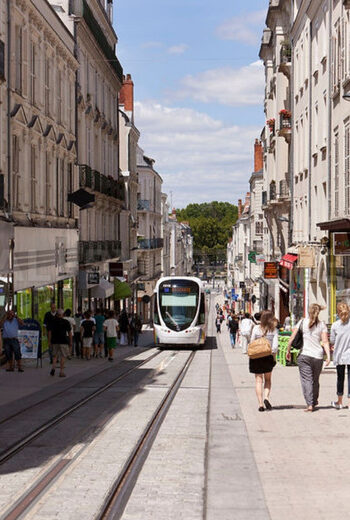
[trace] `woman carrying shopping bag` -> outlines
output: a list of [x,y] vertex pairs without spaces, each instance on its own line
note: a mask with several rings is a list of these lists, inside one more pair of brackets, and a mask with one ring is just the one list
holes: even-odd
[[248,355],[249,353],[249,348],[253,343],[255,341],[261,338],[266,338],[270,344],[271,350],[271,354],[266,356],[257,358],[255,359],[250,357],[249,362],[249,371],[255,374],[256,393],[259,405],[258,411],[262,412],[266,409],[271,411],[272,407],[269,400],[271,388],[271,377],[273,368],[276,364],[275,357],[278,350],[278,331],[275,326],[275,319],[273,314],[270,310],[266,310],[261,313],[260,324],[254,326],[251,336],[251,342],[248,348]]
[[332,401],[331,406],[337,409],[343,409],[343,400],[345,376],[345,368],[347,368],[348,382],[348,399],[350,396],[350,319],[350,307],[345,303],[338,303],[337,308],[337,314],[339,318],[331,327],[330,342],[334,346],[333,359],[333,363],[336,367],[337,373],[337,401]]
[[302,389],[306,404],[305,412],[313,412],[318,403],[319,393],[319,380],[323,365],[324,351],[326,354],[326,367],[330,362],[330,349],[327,328],[325,322],[319,319],[319,314],[323,308],[318,304],[311,304],[309,308],[309,316],[299,321],[293,331],[288,344],[286,359],[290,361],[291,357],[290,350],[294,339],[300,328],[302,334],[303,342],[301,353],[298,358],[298,364]]

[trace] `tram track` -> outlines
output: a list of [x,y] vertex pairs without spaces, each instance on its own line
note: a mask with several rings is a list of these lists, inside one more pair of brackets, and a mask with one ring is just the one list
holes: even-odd
[[[113,367],[109,365],[108,367],[96,372],[88,377],[84,379],[78,381],[70,385],[65,386],[63,389],[56,393],[47,397],[43,398],[31,405],[1,419],[0,420],[0,426],[7,423],[25,413],[50,401],[67,393],[67,391],[77,388],[83,385],[105,373],[111,372]],[[133,356],[128,356],[117,361],[120,361],[120,363],[131,360]],[[146,361],[153,358],[151,357],[144,361]],[[148,349],[145,348],[141,353]]]
[[[2,451],[0,451],[0,466],[40,435],[48,430],[66,418],[78,409],[110,388],[127,377],[133,372],[161,354],[157,351],[131,368],[127,370],[99,388],[89,394],[47,421],[39,427],[35,429],[29,434],[17,441],[9,447]],[[77,387],[97,376],[95,375],[88,378],[68,388]],[[48,400],[55,398],[62,393],[66,393],[67,389],[47,399]],[[33,405],[30,409],[42,403],[42,401]],[[105,371],[101,371],[97,375],[99,375]],[[16,417],[17,413],[10,417]]]
[[[135,480],[151,448],[161,424],[169,409],[195,355],[195,351],[192,351],[177,374],[175,379],[171,384],[164,398],[156,409],[119,475],[113,485],[96,518],[101,520],[117,518],[116,511],[123,509],[131,492]],[[89,447],[89,443],[82,444],[68,450],[47,466],[39,478],[35,480],[32,486],[1,515],[1,520],[15,520],[19,518],[27,518],[27,512],[33,518],[30,514],[33,505],[39,500],[43,499],[50,490],[55,481],[60,477],[64,477],[65,472],[82,456],[85,450]],[[28,445],[36,438],[59,422],[82,406],[124,379],[138,368],[158,356],[162,352],[157,352],[127,371],[60,414],[7,450],[0,455],[0,464],[3,464],[17,453]],[[98,423],[98,427],[102,427],[108,422],[109,416]]]

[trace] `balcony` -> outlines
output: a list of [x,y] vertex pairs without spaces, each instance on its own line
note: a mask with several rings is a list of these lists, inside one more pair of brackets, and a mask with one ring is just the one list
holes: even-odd
[[290,143],[291,139],[292,128],[291,117],[287,117],[282,114],[280,114],[280,127],[278,132],[279,136],[283,136],[286,141],[286,142]]
[[150,211],[150,200],[146,200],[138,199],[137,204],[137,210],[140,211]]
[[79,264],[86,264],[98,262],[120,257],[121,253],[121,242],[116,240],[112,241],[79,241]]
[[94,191],[123,201],[125,200],[125,187],[123,181],[113,179],[112,177],[108,177],[93,169],[86,165],[79,165],[79,180],[81,188],[89,188]]
[[280,52],[280,59],[279,72],[283,73],[288,79],[290,78],[291,68],[291,63],[292,53],[291,46],[289,42],[282,42]]
[[154,238],[150,239],[140,239],[138,242],[138,249],[145,250],[155,249],[164,247],[163,246],[163,238]]

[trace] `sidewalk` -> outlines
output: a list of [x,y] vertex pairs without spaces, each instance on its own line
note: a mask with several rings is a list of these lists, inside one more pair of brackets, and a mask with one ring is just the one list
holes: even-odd
[[231,377],[240,405],[254,457],[256,462],[268,510],[272,520],[311,520],[349,518],[348,489],[350,446],[349,440],[350,422],[350,409],[337,410],[331,409],[330,402],[335,399],[336,379],[335,369],[327,369],[323,371],[320,380],[320,389],[319,409],[313,413],[304,413],[305,404],[302,394],[297,367],[284,367],[278,364],[273,371],[272,382],[271,402],[274,408],[271,412],[259,413],[257,399],[255,393],[254,375],[249,373],[247,356],[243,355],[240,348],[231,349],[226,327],[222,327],[222,333],[218,335],[218,342],[224,353]]
[[89,361],[74,357],[70,360],[66,360],[66,366],[65,371],[67,378],[52,377],[49,373],[51,367],[47,353],[45,353],[42,362],[42,368],[36,366],[36,360],[24,359],[23,363],[24,373],[12,372],[6,372],[4,364],[0,369],[0,414],[2,418],[6,418],[6,410],[11,407],[11,413],[13,413],[17,407],[23,408],[23,400],[29,404],[55,393],[75,383],[110,367],[112,368],[117,364],[119,359],[134,355],[140,352],[142,348],[147,348],[153,346],[153,329],[147,328],[139,337],[139,343],[137,348],[130,346],[122,347],[118,346],[115,353],[115,360],[112,365],[106,358],[93,358]]

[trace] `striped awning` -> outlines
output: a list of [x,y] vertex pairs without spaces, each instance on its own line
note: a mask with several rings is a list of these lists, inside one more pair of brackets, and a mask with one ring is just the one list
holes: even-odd
[[297,261],[298,257],[298,255],[287,253],[289,254],[284,255],[281,260],[280,263],[281,266],[285,267],[290,270],[292,270],[295,262]]

